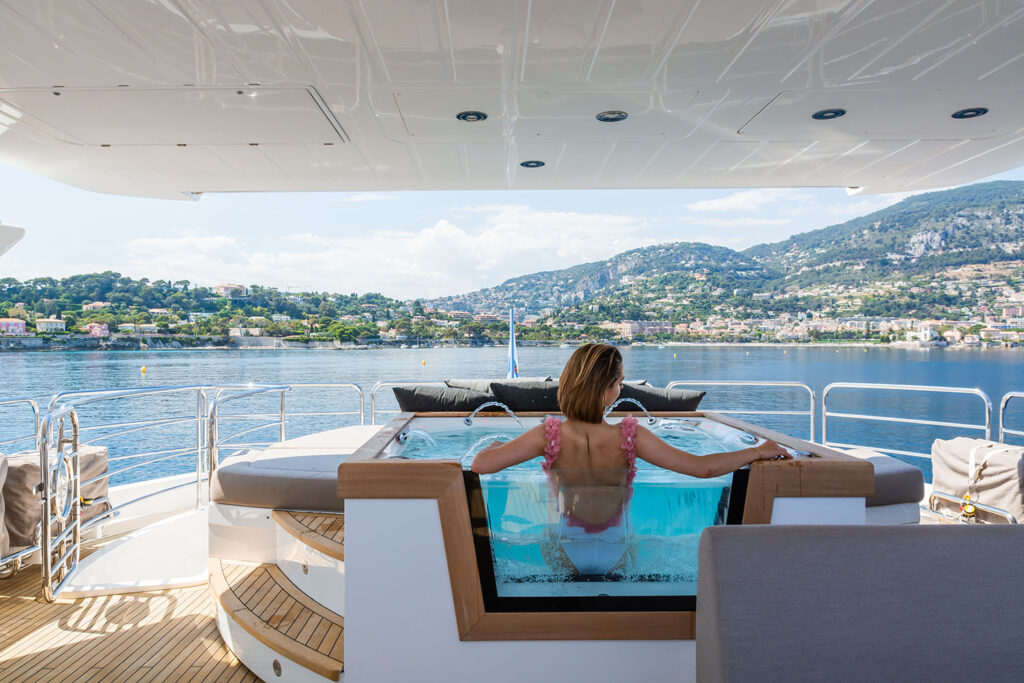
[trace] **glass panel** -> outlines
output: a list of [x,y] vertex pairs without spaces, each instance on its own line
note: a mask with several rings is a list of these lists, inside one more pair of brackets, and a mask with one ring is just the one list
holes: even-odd
[[641,470],[632,475],[627,469],[505,471],[479,477],[498,598],[537,598],[599,596],[692,596],[696,594],[698,537],[705,527],[726,522],[732,475],[704,480],[662,470]]

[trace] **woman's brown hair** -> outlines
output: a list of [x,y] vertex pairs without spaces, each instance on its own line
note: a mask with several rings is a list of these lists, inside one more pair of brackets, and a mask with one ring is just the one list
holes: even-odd
[[557,398],[560,409],[567,419],[599,424],[603,419],[603,398],[606,391],[619,381],[622,364],[621,354],[614,346],[589,343],[580,347],[570,356],[560,376]]

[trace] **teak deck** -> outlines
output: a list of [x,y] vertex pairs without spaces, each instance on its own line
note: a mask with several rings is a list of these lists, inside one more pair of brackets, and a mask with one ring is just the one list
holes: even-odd
[[63,681],[115,683],[144,681],[247,682],[260,680],[233,656],[222,641],[216,626],[214,604],[208,586],[81,599],[53,604],[45,604],[35,600],[41,588],[38,567],[28,567],[9,580],[0,580],[0,683],[15,681]]
[[330,557],[344,562],[344,514],[275,510],[272,514],[273,518],[281,528],[303,543]]
[[331,680],[338,681],[344,669],[344,619],[313,600],[292,583],[276,565],[243,563],[217,559],[210,559],[210,589],[233,619],[252,636],[268,647],[294,662]]

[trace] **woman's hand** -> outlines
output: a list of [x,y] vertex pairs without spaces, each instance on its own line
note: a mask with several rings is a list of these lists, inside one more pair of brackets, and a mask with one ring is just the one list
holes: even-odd
[[788,459],[792,459],[791,455],[777,443],[771,440],[765,440],[765,442],[751,449],[757,454],[756,460]]

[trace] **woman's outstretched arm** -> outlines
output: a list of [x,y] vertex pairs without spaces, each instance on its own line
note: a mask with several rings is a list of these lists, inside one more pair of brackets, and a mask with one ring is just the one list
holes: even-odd
[[637,455],[642,459],[662,468],[700,478],[711,478],[732,472],[754,461],[770,459],[779,456],[790,458],[789,454],[775,442],[768,440],[758,446],[737,451],[718,453],[700,456],[671,446],[644,427],[638,426],[637,432]]
[[481,474],[496,472],[526,461],[543,454],[545,443],[545,432],[544,423],[529,430],[513,440],[506,443],[495,442],[480,452],[475,456],[471,466],[472,471]]

